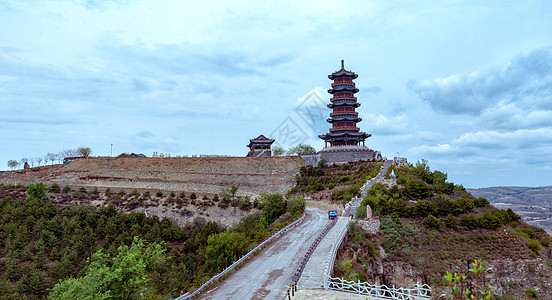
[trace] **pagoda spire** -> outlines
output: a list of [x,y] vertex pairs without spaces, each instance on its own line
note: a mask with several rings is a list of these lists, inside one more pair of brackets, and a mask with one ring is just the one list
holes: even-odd
[[344,61],[342,58],[341,63],[341,68],[343,71],[344,67]]

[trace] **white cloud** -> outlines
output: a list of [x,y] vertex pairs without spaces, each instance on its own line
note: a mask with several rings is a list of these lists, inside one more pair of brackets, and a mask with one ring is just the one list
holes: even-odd
[[552,47],[547,47],[534,50],[527,54],[517,56],[505,67],[501,69],[495,68],[464,74],[457,74],[444,78],[438,78],[431,80],[413,81],[409,82],[409,88],[415,92],[423,100],[428,102],[435,110],[450,114],[458,114],[479,115],[487,109],[499,103],[507,104],[515,103],[519,106],[530,106],[548,110],[552,108],[551,100],[552,94]]

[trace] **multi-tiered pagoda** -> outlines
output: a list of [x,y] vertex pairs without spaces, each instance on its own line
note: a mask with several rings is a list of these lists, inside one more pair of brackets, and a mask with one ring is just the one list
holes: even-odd
[[327,134],[318,136],[325,141],[325,147],[321,152],[322,158],[329,162],[342,162],[373,159],[380,155],[379,152],[370,149],[365,146],[365,140],[372,135],[365,132],[361,132],[357,125],[358,122],[362,121],[355,109],[360,106],[355,95],[359,91],[356,87],[353,81],[359,75],[344,69],[344,62],[342,59],[341,64],[341,69],[328,76],[333,82],[328,92],[332,95],[328,107],[333,110],[327,120],[332,126]]

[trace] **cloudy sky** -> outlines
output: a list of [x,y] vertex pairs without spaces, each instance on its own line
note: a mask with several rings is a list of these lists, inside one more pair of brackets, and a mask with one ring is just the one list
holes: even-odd
[[507,185],[537,186],[552,185],[552,1],[167,1],[4,1],[0,0],[0,169],[6,170],[8,159],[42,157],[47,153],[82,146],[92,147],[93,155],[108,156],[113,143],[113,155],[134,152],[151,156],[154,151],[176,155],[220,154],[245,156],[247,140],[263,133],[287,148],[302,142],[322,149],[323,143],[316,135],[327,132],[329,74],[340,68],[340,60],[344,58],[346,68],[359,74],[357,81],[362,130],[372,134],[366,145],[388,157],[405,156],[411,161],[427,158],[432,168],[448,172],[450,180],[468,187]]

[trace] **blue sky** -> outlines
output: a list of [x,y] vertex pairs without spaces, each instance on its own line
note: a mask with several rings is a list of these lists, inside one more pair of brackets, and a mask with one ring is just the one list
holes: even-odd
[[374,135],[366,144],[391,158],[398,153],[412,161],[427,159],[433,169],[447,171],[450,180],[471,187],[506,185],[540,186],[552,183],[552,1],[405,1],[27,1],[0,1],[0,169],[6,170],[8,160],[43,156],[47,153],[82,146],[92,147],[93,155],[108,156],[113,143],[113,154],[136,152],[151,156],[154,151],[176,155],[215,154],[245,156],[247,140],[263,133],[287,148],[301,141],[322,149],[323,143],[316,135],[327,132],[328,74],[340,69],[340,60],[344,58],[346,68],[358,74],[360,129]]

